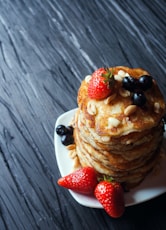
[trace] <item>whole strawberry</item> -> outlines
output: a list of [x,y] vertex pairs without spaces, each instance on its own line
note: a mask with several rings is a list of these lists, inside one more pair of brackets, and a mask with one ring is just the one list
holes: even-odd
[[92,77],[90,81],[89,80],[88,91],[88,96],[92,99],[100,100],[104,99],[109,96],[112,92],[112,87],[114,83],[114,77],[111,71],[107,68],[98,68],[92,75]]
[[57,183],[61,186],[74,191],[80,193],[84,194],[89,195],[94,193],[94,190],[98,182],[97,179],[97,174],[94,168],[90,167],[86,167],[79,169],[70,174],[67,175],[59,179]]
[[124,212],[125,208],[124,201],[124,192],[122,186],[118,183],[117,182],[101,181],[96,187],[94,192],[95,196],[102,205],[105,210],[111,217],[116,218],[121,217]]

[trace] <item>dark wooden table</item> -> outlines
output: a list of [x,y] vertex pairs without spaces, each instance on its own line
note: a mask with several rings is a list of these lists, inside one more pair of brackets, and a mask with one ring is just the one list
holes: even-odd
[[79,205],[71,196],[68,191],[59,187],[56,182],[60,175],[56,160],[54,148],[54,125],[59,115],[77,106],[77,91],[82,79],[99,67],[121,65],[146,68],[157,81],[166,98],[166,0],[129,0],[125,1],[117,0],[104,1],[100,0],[0,0],[0,230],[8,229],[13,230],[31,229],[82,230],[96,229],[101,230],[105,229],[120,230],[138,230],[142,229],[157,230],[166,230],[166,194],[147,202],[126,208],[125,214],[120,219],[113,219],[107,215],[103,209],[93,209]]

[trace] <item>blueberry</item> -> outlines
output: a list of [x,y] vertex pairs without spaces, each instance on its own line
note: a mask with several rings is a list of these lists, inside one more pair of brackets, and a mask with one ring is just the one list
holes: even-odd
[[150,89],[151,88],[153,83],[152,78],[152,77],[148,75],[144,75],[140,77],[138,81],[139,88],[145,91],[146,90]]
[[134,92],[132,96],[132,98],[133,104],[141,107],[141,106],[145,105],[146,101],[146,98],[144,92],[140,91],[136,91],[138,92]]
[[62,144],[66,146],[74,143],[74,139],[72,135],[70,134],[64,134],[66,135],[62,135],[61,140]]
[[61,136],[67,133],[68,131],[69,130],[65,127],[67,126],[62,125],[58,125],[56,128],[56,133]]
[[134,92],[134,91],[137,87],[137,79],[134,78],[130,76],[127,76],[123,78],[122,85],[123,88],[129,91]]
[[67,129],[67,133],[71,134],[72,136],[73,134],[73,130],[74,130],[72,126],[68,126],[66,127]]

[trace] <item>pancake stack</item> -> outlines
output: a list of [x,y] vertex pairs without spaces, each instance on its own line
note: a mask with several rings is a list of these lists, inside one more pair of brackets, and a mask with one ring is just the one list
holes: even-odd
[[128,188],[132,188],[139,184],[156,165],[160,159],[160,148],[163,136],[164,129],[163,118],[165,111],[165,104],[164,99],[155,80],[153,78],[153,83],[151,88],[145,91],[146,101],[145,106],[138,106],[133,104],[131,98],[133,93],[123,88],[122,83],[124,76],[131,76],[135,79],[139,79],[141,76],[146,75],[151,76],[148,72],[140,68],[131,69],[123,66],[119,66],[110,68],[109,71],[113,71],[115,82],[111,95],[104,99],[100,100],[91,99],[88,95],[88,86],[92,75],[88,75],[82,82],[78,92],[78,108],[75,114],[74,121],[74,129],[75,155],[79,162],[81,167],[90,166],[94,167],[99,174],[106,175],[110,177],[114,180],[123,184]]

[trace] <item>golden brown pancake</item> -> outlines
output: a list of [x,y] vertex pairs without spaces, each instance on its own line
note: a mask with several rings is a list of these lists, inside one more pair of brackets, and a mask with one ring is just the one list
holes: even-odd
[[163,96],[154,78],[152,87],[144,92],[147,100],[145,105],[143,107],[134,105],[133,104],[131,99],[132,93],[122,87],[122,80],[124,77],[129,75],[137,79],[138,79],[143,75],[151,76],[148,72],[140,68],[131,69],[127,67],[120,66],[110,68],[111,72],[113,70],[115,81],[114,87],[110,96],[102,100],[95,100],[88,97],[88,87],[90,76],[86,77],[82,82],[78,92],[78,109],[75,115],[74,122],[74,128],[75,152],[78,159],[82,167],[87,166],[92,166],[101,174],[107,175],[119,182],[125,184],[129,187],[133,187],[142,181],[146,176],[156,165],[160,156],[160,147],[163,136],[163,123],[162,118],[165,113],[165,104]]

